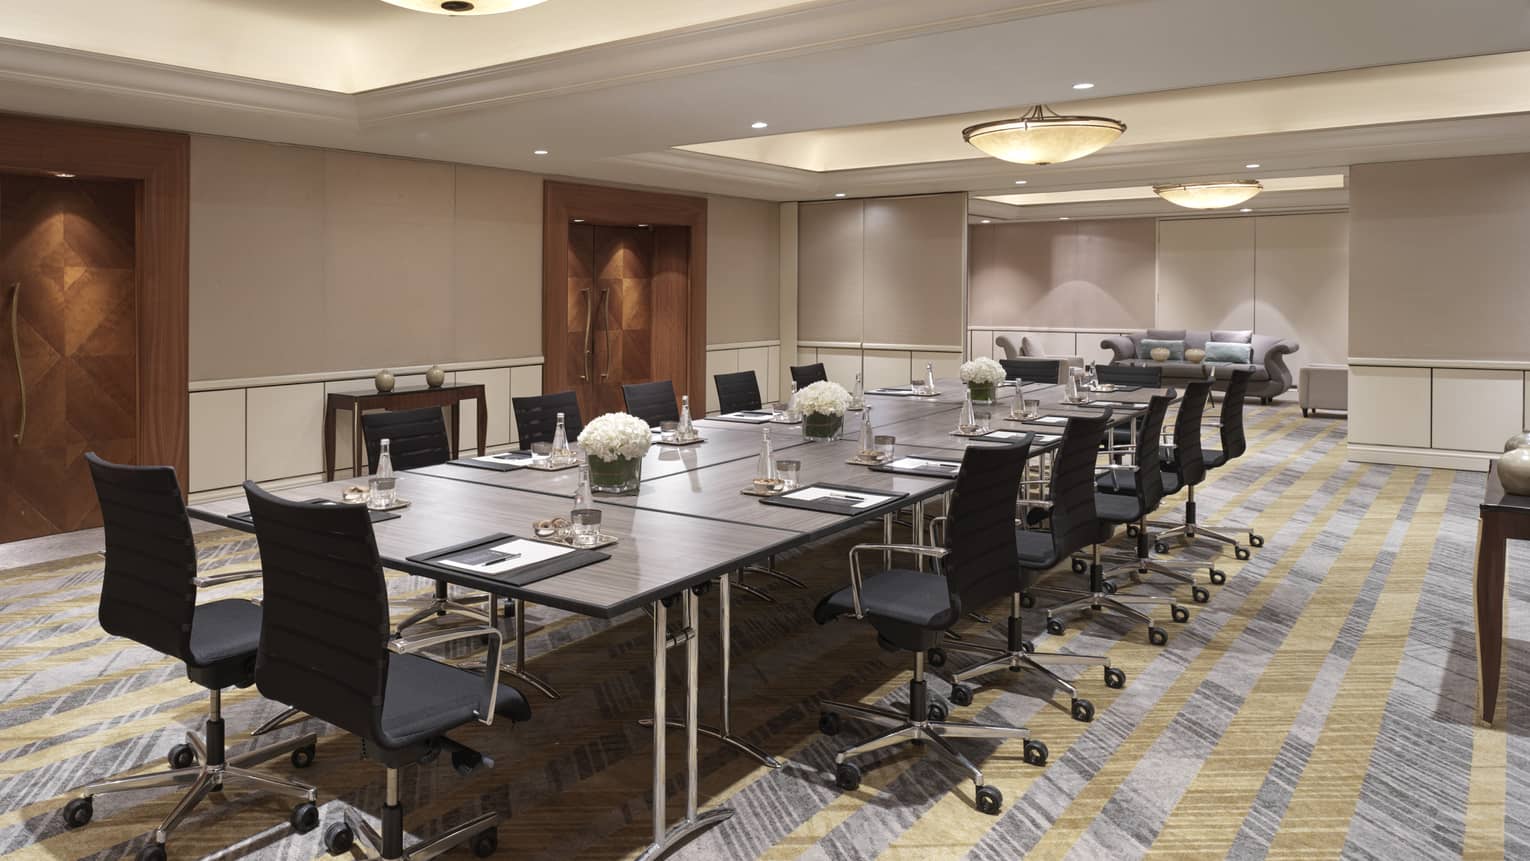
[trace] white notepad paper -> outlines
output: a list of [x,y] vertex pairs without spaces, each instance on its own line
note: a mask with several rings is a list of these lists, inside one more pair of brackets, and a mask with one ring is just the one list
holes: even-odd
[[903,457],[891,463],[889,468],[900,469],[933,469],[954,474],[960,469],[960,464],[946,461],[936,461],[915,457]]
[[1024,432],[1005,430],[995,430],[983,435],[983,438],[1008,439],[1018,439],[1030,435]]
[[773,417],[773,413],[764,411],[740,411],[736,412],[724,414],[718,417],[732,420],[756,423],[762,423],[769,422]]
[[495,553],[508,554],[505,558],[495,561],[478,564],[464,563],[448,558],[439,559],[438,563],[459,569],[484,574],[501,574],[552,559],[574,552],[574,548],[561,547],[548,543],[517,538],[486,549]]
[[1027,423],[1053,426],[1066,424],[1067,420],[1065,417],[1057,416],[1045,416],[1030,420],[1026,420]]
[[857,491],[849,491],[820,487],[808,487],[786,495],[790,498],[807,501],[822,499],[834,499],[838,501],[849,501],[851,497],[861,501],[852,503],[851,508],[862,509],[878,506],[897,497],[891,496],[874,494]]

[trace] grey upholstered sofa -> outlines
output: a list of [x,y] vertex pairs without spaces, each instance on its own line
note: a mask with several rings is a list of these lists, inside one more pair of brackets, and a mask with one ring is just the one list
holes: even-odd
[[1207,340],[1251,344],[1251,355],[1249,364],[1213,363],[1216,390],[1225,390],[1231,370],[1246,369],[1253,371],[1247,394],[1266,402],[1290,389],[1294,378],[1283,357],[1299,350],[1299,345],[1295,341],[1257,334],[1247,330],[1168,330],[1156,329],[1106,337],[1100,346],[1114,352],[1113,364],[1163,367],[1165,380],[1200,379],[1205,376],[1205,368],[1200,364],[1179,360],[1160,362],[1147,358],[1139,358],[1139,344],[1144,339],[1174,341],[1184,341],[1187,349],[1204,349]]

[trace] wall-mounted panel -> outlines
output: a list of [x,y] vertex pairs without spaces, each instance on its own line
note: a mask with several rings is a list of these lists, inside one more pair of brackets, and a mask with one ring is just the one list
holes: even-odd
[[542,179],[534,174],[455,165],[453,172],[453,199],[451,229],[451,358],[462,360],[540,355],[541,351],[541,265]]
[[1157,300],[1155,327],[1169,329],[1255,329],[1254,308],[1255,276],[1255,218],[1209,218],[1202,219],[1162,220],[1158,222]]
[[799,207],[798,274],[798,339],[808,341],[863,341],[863,255],[864,239],[863,204],[858,199],[844,202],[804,204]]
[[246,437],[245,393],[242,389],[190,393],[189,400],[190,442],[188,492],[195,492],[213,488],[234,486],[243,482],[245,475]]
[[1344,364],[1349,356],[1348,343],[1349,219],[1345,213],[1255,217],[1255,328],[1259,333],[1296,340],[1301,349],[1285,358],[1295,378],[1302,367],[1309,364]]
[[[507,445],[511,440],[511,368],[493,368],[479,370],[459,371],[454,374],[456,384],[484,384],[488,419],[487,433],[485,444],[489,446]],[[477,402],[468,401],[463,403],[460,411],[463,448],[477,446]]]
[[1348,425],[1349,439],[1351,443],[1428,448],[1431,444],[1431,371],[1427,368],[1410,368],[1351,366],[1349,377],[1349,409]]
[[1521,371],[1437,368],[1433,370],[1432,411],[1432,447],[1442,449],[1499,453],[1506,438],[1523,430],[1525,373]]
[[966,274],[966,194],[948,194],[902,198],[871,199],[864,202],[864,329],[863,340],[874,343],[960,345],[962,329],[962,297]]
[[909,352],[899,351],[865,350],[863,356],[864,382],[866,389],[899,386],[907,386],[914,375],[922,378],[923,370],[922,363],[916,374],[913,370]]
[[853,387],[855,375],[863,370],[862,350],[855,349],[820,348],[817,352],[817,361],[824,364],[826,374],[830,380],[849,389]]
[[971,228],[969,325],[1017,327],[1092,327],[1103,326],[1148,327],[1153,323],[1156,231],[1152,218],[1093,221],[1045,222],[975,226]]
[[263,481],[315,474],[322,470],[322,456],[324,383],[311,383],[250,389],[247,393],[247,478],[257,481]]
[[707,338],[709,345],[780,339],[780,213],[778,205],[772,202],[723,197],[709,197],[707,212]]

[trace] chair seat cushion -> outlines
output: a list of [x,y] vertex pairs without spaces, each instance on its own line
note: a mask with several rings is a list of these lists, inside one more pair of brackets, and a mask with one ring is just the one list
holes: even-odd
[[[860,602],[866,619],[883,639],[903,649],[923,650],[939,643],[945,631],[961,617],[959,601],[950,593],[946,579],[938,574],[902,569],[891,569],[863,579]],[[837,617],[855,613],[852,588],[848,586],[823,598],[815,612],[816,621],[825,623]]]
[[250,601],[239,599],[229,599],[198,605],[195,610],[190,640],[190,647],[194,662],[199,665],[209,665],[232,659],[254,656],[259,644],[262,615],[261,607]]
[[1224,451],[1219,449],[1203,449],[1203,460],[1205,468],[1217,468],[1223,466],[1227,461]]
[[[1135,498],[1137,492],[1136,488],[1135,473],[1128,470],[1114,470],[1111,474],[1103,476],[1098,480],[1097,485],[1098,490],[1107,495],[1127,495]],[[1181,487],[1177,473],[1165,470],[1161,472],[1165,495],[1176,493]]]
[[1116,493],[1097,493],[1095,499],[1097,516],[1100,520],[1114,524],[1134,523],[1143,517],[1143,513],[1135,495],[1129,496]]
[[1016,530],[1017,554],[1022,568],[1043,570],[1049,568],[1058,561],[1055,551],[1053,534],[1049,531],[1035,530]]
[[[401,748],[427,741],[459,726],[478,719],[476,711],[483,688],[482,676],[417,655],[390,654],[379,741],[386,748]],[[523,696],[513,688],[500,684],[496,709],[497,716],[517,721],[530,719],[530,708]]]

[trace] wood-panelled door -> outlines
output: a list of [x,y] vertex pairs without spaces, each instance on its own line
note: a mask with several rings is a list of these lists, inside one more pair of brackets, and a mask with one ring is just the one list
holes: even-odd
[[0,380],[0,542],[100,525],[99,511],[83,455],[91,450],[112,461],[135,463],[138,453],[138,330],[135,239],[137,182],[91,181],[20,175],[0,175]]

